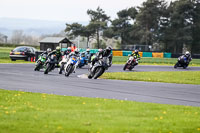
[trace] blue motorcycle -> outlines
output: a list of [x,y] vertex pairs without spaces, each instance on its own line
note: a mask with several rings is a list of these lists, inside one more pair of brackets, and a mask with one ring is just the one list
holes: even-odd
[[67,76],[67,77],[73,72],[75,72],[76,68],[78,65],[79,59],[75,56],[71,56],[67,63],[68,64],[65,64],[64,68],[65,72],[65,76]]
[[88,64],[88,60],[85,55],[85,53],[81,53],[80,58],[80,60],[78,66],[80,68]]

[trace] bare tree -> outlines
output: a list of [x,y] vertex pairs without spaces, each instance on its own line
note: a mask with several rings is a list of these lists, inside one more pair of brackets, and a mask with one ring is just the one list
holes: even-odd
[[24,35],[22,30],[16,30],[14,31],[13,31],[11,39],[11,42],[14,44],[19,44],[23,43]]

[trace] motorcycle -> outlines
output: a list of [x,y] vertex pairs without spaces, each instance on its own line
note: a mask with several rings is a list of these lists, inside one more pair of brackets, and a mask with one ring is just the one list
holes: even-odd
[[129,56],[129,58],[125,65],[124,64],[123,70],[125,71],[127,69],[131,71],[138,63],[138,60],[136,56],[132,57],[134,56]]
[[64,67],[65,72],[65,76],[67,77],[73,72],[75,72],[77,65],[78,67],[79,59],[75,56],[71,56],[68,62],[67,61],[67,65],[66,63]]
[[47,59],[46,64],[46,68],[44,72],[44,74],[49,74],[47,73],[55,69],[56,66],[55,66],[58,61],[57,62],[57,58],[55,54],[53,54]]
[[110,67],[108,64],[108,58],[107,57],[103,57],[103,58],[99,60],[96,62],[95,63],[93,67],[89,69],[89,73],[88,78],[91,79],[93,78],[96,79],[102,75],[105,71],[106,70]]
[[44,68],[44,65],[47,59],[47,54],[43,54],[45,55],[39,55],[39,57],[37,61],[36,60],[36,64],[34,70],[36,71],[40,71],[40,69]]
[[187,58],[183,55],[179,57],[177,62],[174,66],[174,68],[180,67],[184,67],[182,68],[185,69],[188,67],[189,63],[187,60]]
[[62,74],[62,72],[64,69],[64,67],[67,62],[67,60],[68,60],[66,55],[64,55],[62,59],[59,63],[60,67],[59,74]]
[[80,61],[78,65],[79,68],[83,67],[83,66],[88,64],[88,60],[85,56],[85,53],[82,53],[80,57]]

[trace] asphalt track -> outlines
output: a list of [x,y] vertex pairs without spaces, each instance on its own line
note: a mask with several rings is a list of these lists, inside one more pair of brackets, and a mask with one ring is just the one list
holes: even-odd
[[[200,85],[177,84],[167,83],[144,82],[136,81],[126,81],[112,80],[96,79],[98,80],[84,78],[83,74],[87,74],[87,66],[81,69],[77,69],[76,73],[73,74],[66,78],[64,75],[59,75],[57,69],[47,75],[43,75],[43,71],[37,72],[33,71],[34,64],[0,64],[0,88],[10,90],[17,90],[31,92],[47,93],[52,94],[71,96],[91,97],[95,97],[112,99],[129,100],[133,101],[146,102],[166,104],[183,105],[194,106],[200,106]],[[200,67],[190,67],[186,70],[179,68],[175,69],[171,66],[138,66],[134,68],[134,72],[147,71],[200,71]],[[123,65],[114,65],[106,72],[118,72],[122,71]]]

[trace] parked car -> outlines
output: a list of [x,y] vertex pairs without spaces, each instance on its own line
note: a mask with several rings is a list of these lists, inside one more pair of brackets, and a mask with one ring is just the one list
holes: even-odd
[[10,55],[11,60],[14,61],[19,60],[23,60],[30,61],[32,56],[33,58],[35,55],[36,49],[34,47],[24,46],[20,46],[18,47],[17,47],[13,50],[11,50]]

